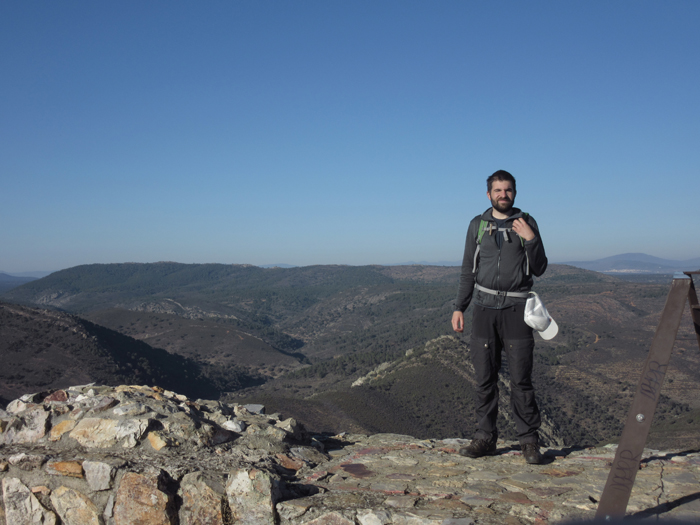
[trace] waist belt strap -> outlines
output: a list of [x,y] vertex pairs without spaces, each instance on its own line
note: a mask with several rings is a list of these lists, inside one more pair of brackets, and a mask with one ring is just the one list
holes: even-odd
[[475,282],[475,288],[480,291],[493,295],[502,296],[523,298],[527,298],[530,292],[520,292],[500,291],[487,288],[482,286]]

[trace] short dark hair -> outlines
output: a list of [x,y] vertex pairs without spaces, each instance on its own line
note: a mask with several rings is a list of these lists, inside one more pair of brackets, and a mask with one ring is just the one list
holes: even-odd
[[516,183],[515,179],[512,174],[504,170],[498,170],[491,175],[487,179],[487,191],[490,193],[494,181],[507,181],[511,182],[513,187],[513,191],[516,192]]

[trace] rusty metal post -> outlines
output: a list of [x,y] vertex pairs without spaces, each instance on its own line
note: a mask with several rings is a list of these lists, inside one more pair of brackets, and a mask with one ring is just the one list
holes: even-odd
[[651,347],[617,450],[611,469],[596,512],[596,518],[611,519],[620,519],[624,516],[629,500],[658,401],[663,380],[666,372],[686,301],[693,286],[692,277],[677,272],[674,277]]
[[688,296],[691,316],[693,322],[699,349],[700,347],[700,306],[693,281],[692,280],[692,275],[700,275],[700,271],[696,271],[692,272],[685,272],[685,274],[691,277],[691,285]]

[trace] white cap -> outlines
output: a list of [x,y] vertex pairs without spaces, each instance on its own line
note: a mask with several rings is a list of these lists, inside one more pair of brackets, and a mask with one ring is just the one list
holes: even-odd
[[540,337],[545,340],[549,340],[553,338],[557,335],[558,331],[558,326],[556,322],[550,317],[549,318],[550,322],[547,328],[542,331],[538,331]]
[[524,317],[526,324],[539,332],[540,336],[545,340],[549,340],[556,336],[558,332],[558,324],[552,319],[543,303],[539,297],[535,292],[528,292],[531,294],[527,301],[525,306]]

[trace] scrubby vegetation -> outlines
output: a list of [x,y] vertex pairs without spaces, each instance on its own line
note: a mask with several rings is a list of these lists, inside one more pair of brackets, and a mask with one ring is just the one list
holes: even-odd
[[[130,349],[115,356],[103,348],[104,367],[126,382],[171,381],[180,392],[194,384],[236,400],[261,401],[320,430],[409,433],[421,437],[471,436],[473,404],[467,344],[471,318],[467,311],[464,339],[444,337],[453,334],[449,321],[460,268],[419,266],[322,266],[266,269],[243,265],[190,265],[158,263],[146,264],[90,265],[68,269],[9,291],[3,296],[13,301],[66,310],[91,321],[82,327],[104,345]],[[535,379],[540,405],[551,421],[552,431],[568,444],[582,445],[614,440],[619,434],[669,286],[660,280],[627,280],[566,266],[552,265],[534,286],[559,324],[561,332],[553,341],[537,341]],[[659,443],[682,435],[691,444],[688,428],[700,424],[700,418],[687,416],[699,408],[700,361],[691,324],[684,320],[656,418]],[[68,353],[74,343],[61,344],[43,336],[8,340],[7,351],[27,356]],[[57,371],[35,374],[31,365],[16,366],[5,383],[24,391],[69,380]],[[505,437],[514,437],[505,398],[499,427]],[[101,325],[128,337],[120,342],[100,332]],[[502,391],[507,391],[507,368]]]

